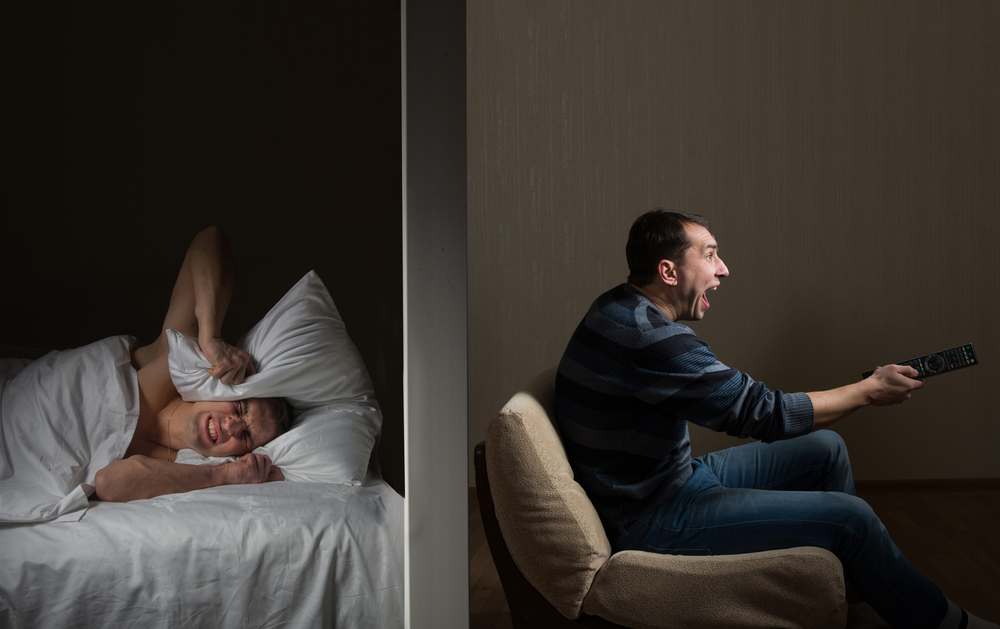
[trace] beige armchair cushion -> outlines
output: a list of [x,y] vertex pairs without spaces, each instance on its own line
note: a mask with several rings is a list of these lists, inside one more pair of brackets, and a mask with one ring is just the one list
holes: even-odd
[[569,618],[579,618],[585,597],[597,572],[611,556],[611,547],[597,513],[582,487],[575,480],[556,428],[552,425],[555,369],[532,382],[528,390],[517,393],[491,422],[487,431],[486,461],[497,519],[511,555],[523,575],[560,613]]
[[638,629],[668,628],[707,629],[726,627],[809,628],[829,625],[843,627],[844,619],[839,613],[846,610],[842,567],[835,555],[821,548],[805,547],[754,553],[705,557],[664,555],[635,551],[623,551],[613,555],[597,575],[584,605],[583,612]]

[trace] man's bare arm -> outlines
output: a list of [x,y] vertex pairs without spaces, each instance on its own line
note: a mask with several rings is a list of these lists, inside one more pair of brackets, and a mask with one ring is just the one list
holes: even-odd
[[209,372],[223,382],[241,383],[245,376],[253,373],[253,364],[247,352],[226,343],[221,334],[222,325],[233,291],[236,270],[235,259],[230,248],[228,237],[218,227],[210,227],[198,233],[188,251],[188,258],[194,301],[194,314],[197,321],[197,336],[201,349],[216,368]]
[[97,497],[103,501],[120,502],[149,498],[172,493],[179,493],[216,486],[231,484],[253,484],[283,479],[280,471],[266,456],[248,453],[235,462],[217,466],[186,465],[142,456],[134,456],[113,462],[98,472],[95,481]]
[[139,369],[157,357],[166,355],[168,348],[165,330],[170,329],[198,338],[201,349],[216,368],[209,373],[223,382],[237,384],[254,372],[253,362],[246,352],[225,342],[221,335],[222,324],[231,299],[235,280],[235,259],[231,251],[228,238],[219,227],[209,227],[196,234],[187,251],[172,292],[167,314],[164,320],[160,335],[154,343],[136,351],[135,358]]
[[870,405],[883,406],[901,403],[911,397],[912,391],[923,387],[923,381],[914,379],[919,374],[914,368],[897,365],[888,365],[878,369],[868,378],[846,386],[826,391],[807,393],[813,405],[814,413],[814,430],[827,427],[858,409]]

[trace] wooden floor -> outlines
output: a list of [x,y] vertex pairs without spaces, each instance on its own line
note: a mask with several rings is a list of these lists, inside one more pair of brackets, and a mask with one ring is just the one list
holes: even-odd
[[[1000,623],[1000,487],[993,483],[986,486],[935,487],[914,489],[906,486],[880,485],[861,486],[858,493],[869,503],[888,529],[892,538],[903,553],[921,572],[937,584],[950,599],[985,619]],[[475,492],[470,489],[469,509],[470,603],[470,629],[512,628],[511,618],[497,574],[494,568],[483,528]]]

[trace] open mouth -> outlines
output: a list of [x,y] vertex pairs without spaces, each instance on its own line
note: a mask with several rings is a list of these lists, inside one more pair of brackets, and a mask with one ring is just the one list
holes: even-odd
[[215,424],[215,417],[209,417],[207,428],[211,443],[216,443],[217,441],[218,435]]
[[[710,303],[707,297],[707,291],[701,295],[701,299],[703,305],[706,309],[710,307]],[[713,291],[717,290],[718,286],[715,286],[708,289]]]

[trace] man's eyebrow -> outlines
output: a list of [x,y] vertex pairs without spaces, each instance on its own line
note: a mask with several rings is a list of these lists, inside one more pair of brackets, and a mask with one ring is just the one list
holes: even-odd
[[705,248],[707,250],[711,249],[718,250],[718,245],[715,243],[710,243],[712,244],[707,244]]

